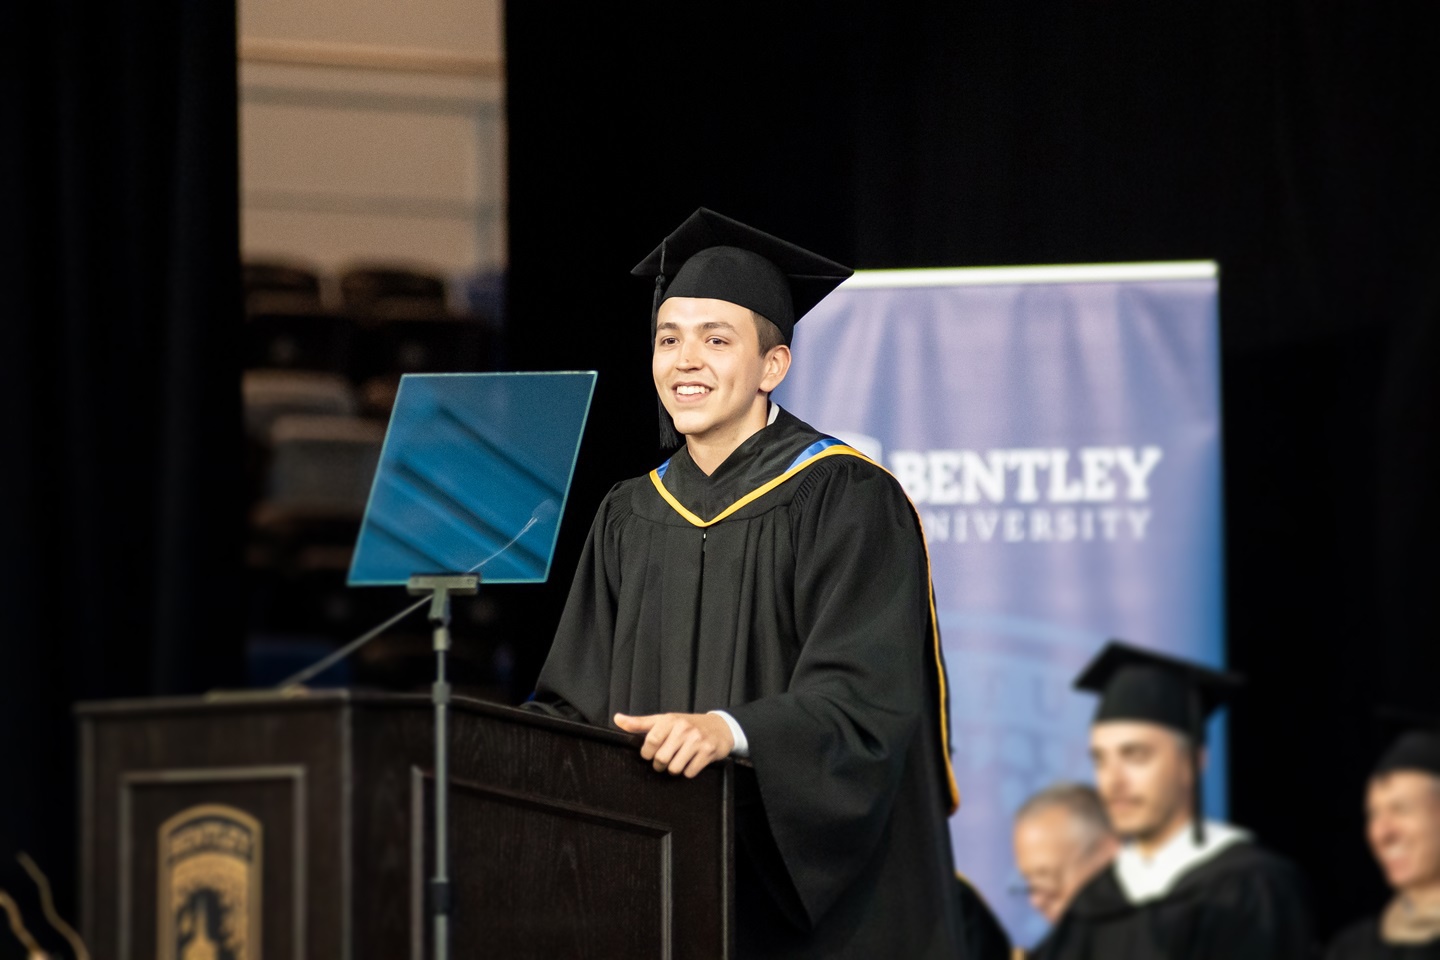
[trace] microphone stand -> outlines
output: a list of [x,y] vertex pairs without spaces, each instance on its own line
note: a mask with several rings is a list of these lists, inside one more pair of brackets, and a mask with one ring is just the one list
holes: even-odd
[[448,655],[451,645],[449,627],[451,616],[450,596],[476,595],[481,581],[480,569],[506,551],[537,523],[551,521],[559,515],[554,500],[546,500],[537,506],[519,532],[500,548],[463,574],[416,574],[407,581],[408,594],[422,597],[386,621],[315,663],[280,682],[274,689],[287,693],[355,652],[420,607],[429,604],[428,619],[432,627],[436,669],[431,698],[434,710],[435,764],[434,826],[435,872],[430,882],[430,901],[433,920],[434,960],[450,960],[449,921],[453,906],[453,894],[448,873],[448,811],[449,749],[448,726],[451,689],[447,676]]
[[452,907],[452,893],[448,871],[448,802],[449,764],[448,719],[451,690],[447,677],[447,658],[451,644],[449,626],[451,613],[450,600],[451,595],[475,595],[481,578],[478,573],[463,574],[415,575],[409,579],[407,589],[412,596],[428,594],[430,607],[428,617],[433,629],[433,647],[436,659],[436,678],[432,685],[435,749],[434,825],[435,869],[430,884],[430,900],[433,925],[433,960],[450,960],[449,923]]

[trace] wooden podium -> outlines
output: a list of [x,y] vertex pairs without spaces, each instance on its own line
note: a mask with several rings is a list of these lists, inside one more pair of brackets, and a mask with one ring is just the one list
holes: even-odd
[[[432,865],[433,715],[428,697],[339,691],[81,704],[77,709],[81,738],[81,889],[83,934],[95,955],[123,960],[186,960],[227,944],[250,960],[421,960],[430,954],[426,893]],[[656,772],[637,755],[640,738],[458,697],[452,703],[450,811],[454,904],[452,938],[455,956],[482,958],[727,958],[733,953],[734,763],[716,764],[691,781]]]

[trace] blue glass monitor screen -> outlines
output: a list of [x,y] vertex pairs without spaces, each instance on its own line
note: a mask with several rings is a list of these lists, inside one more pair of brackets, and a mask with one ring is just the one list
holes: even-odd
[[584,372],[407,375],[402,377],[347,582],[352,586],[403,585],[414,574],[479,572],[484,583],[540,582],[546,580],[597,374]]

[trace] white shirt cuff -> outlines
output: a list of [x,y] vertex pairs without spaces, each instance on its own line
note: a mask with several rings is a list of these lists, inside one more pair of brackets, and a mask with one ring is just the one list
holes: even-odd
[[743,758],[749,756],[748,741],[738,722],[727,712],[720,710],[713,710],[708,712],[721,718],[728,726],[732,734],[734,745],[730,755]]

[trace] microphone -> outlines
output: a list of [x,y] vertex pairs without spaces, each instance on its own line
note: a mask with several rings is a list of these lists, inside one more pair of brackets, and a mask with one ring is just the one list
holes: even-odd
[[533,527],[538,524],[551,522],[559,513],[559,508],[553,499],[546,499],[535,507],[526,523],[522,527],[519,532],[500,548],[465,572],[470,573],[476,572],[505,552],[518,541]]
[[534,522],[542,524],[548,524],[557,518],[559,513],[559,507],[554,499],[547,499],[536,507],[532,514],[531,518]]
[[[274,690],[284,690],[301,684],[342,661],[412,613],[430,602],[430,596],[425,596],[375,627],[318,661],[276,684]],[[500,548],[465,572],[475,573],[508,550],[537,524],[549,524],[559,516],[559,507],[555,500],[547,498],[535,507],[527,521],[511,539]]]

